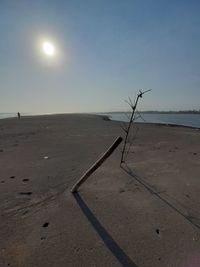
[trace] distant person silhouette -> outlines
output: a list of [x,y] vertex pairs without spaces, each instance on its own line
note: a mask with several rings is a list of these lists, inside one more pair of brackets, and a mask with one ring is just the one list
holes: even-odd
[[17,114],[19,120],[21,117],[21,116],[19,112]]

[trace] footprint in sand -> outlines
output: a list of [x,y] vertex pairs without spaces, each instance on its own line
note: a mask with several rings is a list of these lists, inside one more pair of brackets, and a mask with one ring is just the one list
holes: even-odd
[[124,193],[126,191],[123,189],[119,189],[119,193]]
[[28,178],[24,178],[22,181],[25,183],[26,183],[30,180]]
[[159,235],[160,234],[160,230],[158,229],[156,229],[156,233]]
[[42,227],[46,228],[47,227],[49,226],[49,223],[47,222],[45,222]]
[[21,192],[18,194],[22,195],[26,195],[27,196],[32,195],[32,192]]

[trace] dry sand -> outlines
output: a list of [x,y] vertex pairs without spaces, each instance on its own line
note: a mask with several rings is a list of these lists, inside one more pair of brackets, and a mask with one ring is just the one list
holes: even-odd
[[183,267],[200,266],[200,131],[193,129],[143,124],[138,125],[138,132],[123,169],[119,167],[122,144],[114,153],[81,187],[79,193],[74,196],[70,193],[70,189],[73,184],[83,173],[106,149],[121,132],[120,123],[116,122],[106,121],[95,115],[72,115],[39,116],[30,118],[0,120],[0,266],[25,267],[107,266],[128,266],[137,267],[178,266]]

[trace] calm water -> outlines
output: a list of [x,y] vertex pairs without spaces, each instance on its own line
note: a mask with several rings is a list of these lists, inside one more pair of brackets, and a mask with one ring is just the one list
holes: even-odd
[[[141,114],[143,118],[146,121],[144,121],[140,118],[139,118],[135,121],[140,122],[155,123],[174,124],[200,128],[200,114]],[[111,114],[108,114],[112,120],[123,121],[128,121],[128,120],[127,116],[123,113],[115,113]]]
[[0,113],[0,119],[9,118],[13,117],[17,117],[17,114],[15,113]]
[[[15,117],[16,119],[17,117],[17,113],[0,113],[0,119],[11,118]],[[21,113],[21,116],[29,115],[33,115],[35,114],[25,113]]]

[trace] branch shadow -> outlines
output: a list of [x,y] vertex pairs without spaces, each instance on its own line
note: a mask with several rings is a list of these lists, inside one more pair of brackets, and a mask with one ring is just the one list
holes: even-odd
[[106,230],[103,226],[98,220],[89,208],[82,198],[79,193],[74,193],[74,197],[76,201],[83,213],[86,217],[106,246],[119,262],[122,266],[127,267],[138,267],[124,251],[120,247],[112,237]]
[[125,163],[124,162],[125,167],[121,165],[120,167],[129,175],[132,177],[146,188],[150,193],[154,195],[167,205],[177,213],[180,215],[190,223],[197,228],[200,229],[200,224],[193,221],[191,220],[196,218],[192,216],[188,216],[186,215],[175,207],[174,205],[169,202],[160,195],[161,192],[157,192],[152,189],[150,185],[145,182],[143,182],[141,178],[134,173],[129,166]]

